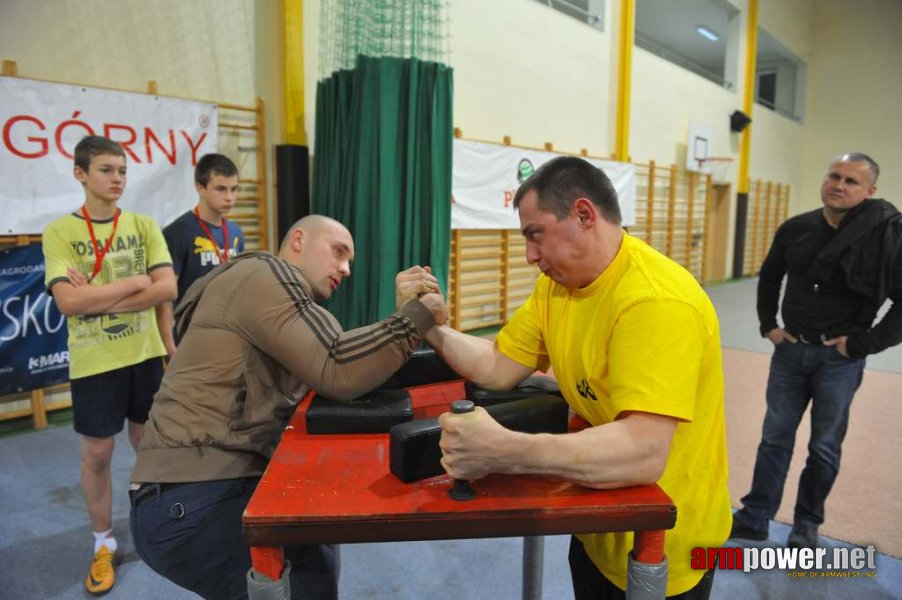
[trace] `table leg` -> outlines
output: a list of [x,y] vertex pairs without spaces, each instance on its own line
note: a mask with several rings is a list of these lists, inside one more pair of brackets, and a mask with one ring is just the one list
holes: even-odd
[[635,560],[641,563],[659,563],[664,560],[664,552],[665,530],[652,530],[650,531],[637,531],[634,535],[634,542],[633,553]]
[[252,567],[247,575],[247,592],[246,599],[251,600],[290,600],[291,592],[289,580],[291,565],[284,562],[284,553],[282,547],[256,547],[252,546],[250,550],[252,562]]
[[337,583],[340,577],[341,565],[341,559],[340,544],[330,544],[329,547],[332,551],[335,568],[335,579]]
[[282,547],[269,547],[251,546],[250,549],[252,567],[256,572],[261,574],[272,580],[277,581],[281,579],[284,562],[284,553]]
[[654,530],[652,531],[635,531],[633,550],[630,554],[628,564],[626,600],[662,600],[666,597],[667,574],[667,561],[664,551],[665,530]]
[[542,596],[544,550],[544,536],[525,536],[523,540],[522,585],[522,600],[541,600]]

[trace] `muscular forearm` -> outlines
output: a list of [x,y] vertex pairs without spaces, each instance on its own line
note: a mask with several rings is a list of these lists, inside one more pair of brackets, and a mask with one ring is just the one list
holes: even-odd
[[477,479],[490,473],[533,474],[557,477],[589,487],[603,489],[656,482],[663,474],[676,424],[674,419],[660,415],[633,413],[618,421],[567,434],[529,434],[510,431],[494,421],[483,409],[477,408],[476,412],[465,415],[444,414],[439,418],[443,431],[441,443],[444,467],[454,478]]
[[592,488],[605,489],[652,483],[656,482],[663,473],[670,442],[663,444],[647,439],[638,439],[622,421],[616,421],[605,425],[589,428],[579,432],[561,435],[545,434],[514,434],[521,438],[519,448],[514,449],[509,459],[512,468],[504,472],[551,475]]
[[496,363],[496,358],[499,354],[491,340],[476,337],[459,332],[446,326],[432,328],[425,337],[428,344],[459,374],[466,379],[488,389],[505,390],[512,388],[532,371],[526,368],[522,371],[501,368]]

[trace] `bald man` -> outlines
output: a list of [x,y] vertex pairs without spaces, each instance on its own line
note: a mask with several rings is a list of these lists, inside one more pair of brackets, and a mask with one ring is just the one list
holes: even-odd
[[[294,223],[283,241],[278,256],[260,252],[240,254],[199,280],[186,292],[175,315],[180,346],[167,370],[149,416],[132,477],[131,530],[138,554],[156,572],[205,598],[240,598],[246,596],[246,576],[251,565],[249,550],[242,538],[241,516],[298,401],[312,388],[333,399],[349,400],[376,388],[401,366],[429,329],[446,320],[446,309],[435,278],[419,266],[396,276],[397,311],[375,324],[344,332],[335,318],[316,303],[328,299],[350,272],[355,250],[351,234],[341,223],[315,214]],[[292,563],[290,573],[292,598],[337,598],[334,558],[327,546],[307,546],[286,552]]]

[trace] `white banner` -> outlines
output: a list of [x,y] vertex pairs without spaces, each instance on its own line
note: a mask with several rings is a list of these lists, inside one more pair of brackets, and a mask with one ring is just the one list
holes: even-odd
[[128,210],[153,216],[162,227],[196,204],[193,171],[197,160],[204,154],[216,151],[218,140],[218,113],[215,104],[156,97],[144,94],[115,91],[5,77],[0,79],[0,234],[39,234],[50,221],[80,207],[84,200],[82,187],[73,175],[73,150],[78,141],[90,134],[103,135],[120,143],[126,153],[129,180],[119,206]]
[[[536,169],[547,161],[562,154],[456,139],[453,146],[452,199],[451,229],[520,229],[519,220],[512,204],[517,188]],[[588,162],[602,169],[611,180],[618,194],[623,226],[635,224],[636,183],[635,164],[588,158]]]

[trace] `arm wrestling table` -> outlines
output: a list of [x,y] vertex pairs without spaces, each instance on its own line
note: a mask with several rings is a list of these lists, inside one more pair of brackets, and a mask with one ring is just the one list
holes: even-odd
[[[284,545],[327,544],[524,536],[523,598],[541,598],[543,535],[636,531],[633,555],[638,563],[660,563],[664,557],[664,530],[674,527],[677,512],[671,500],[656,484],[609,490],[596,490],[545,477],[492,475],[472,483],[478,497],[467,502],[454,501],[447,495],[454,482],[446,475],[404,484],[389,471],[389,434],[307,435],[304,414],[312,394],[300,404],[243,515],[244,536],[251,549],[253,569],[278,581],[282,571]],[[449,410],[451,402],[465,397],[462,381],[409,388],[416,418],[431,418]]]

